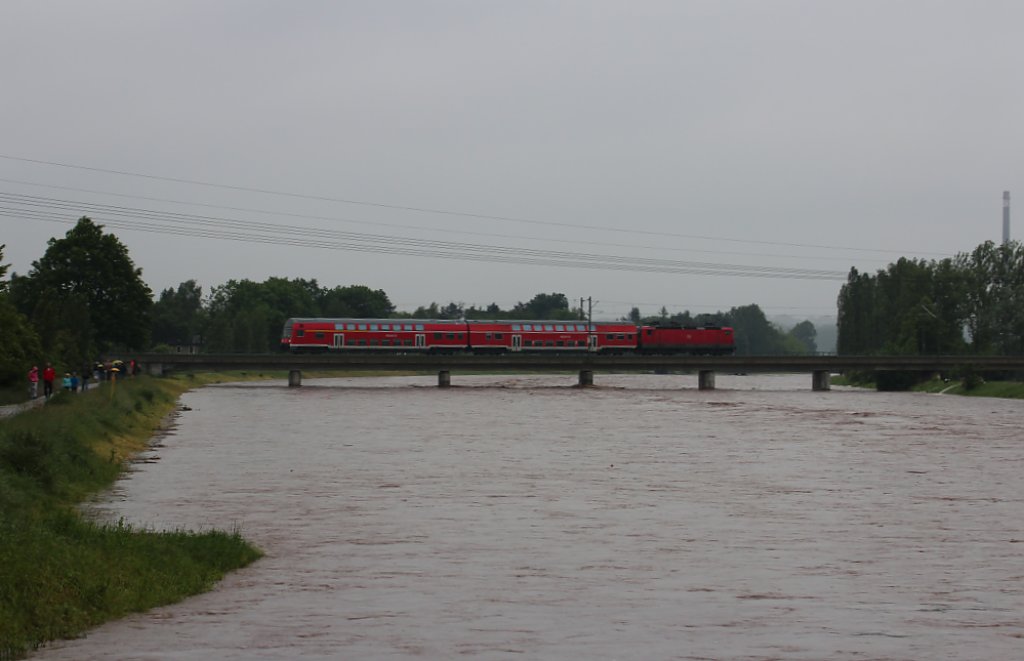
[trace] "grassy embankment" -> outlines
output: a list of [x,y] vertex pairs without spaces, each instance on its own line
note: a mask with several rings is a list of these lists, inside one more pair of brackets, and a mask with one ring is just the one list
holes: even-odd
[[[918,392],[937,393],[981,397],[1008,398],[1024,399],[1024,382],[1016,381],[974,381],[968,389],[963,380],[947,381],[940,379],[933,379],[911,386],[910,391]],[[876,388],[876,383],[863,381],[854,382],[842,376],[834,376],[831,381],[833,385],[840,385],[870,388]]]
[[127,458],[145,448],[152,435],[175,406],[179,395],[187,389],[215,381],[236,380],[238,376],[192,375],[158,380],[144,376],[92,387],[86,394],[59,393],[46,405],[0,421],[0,661],[19,657],[48,640],[72,637],[101,622],[179,600],[210,588],[226,572],[249,564],[262,555],[235,531],[188,532],[139,530],[123,524],[101,525],[82,518],[76,506],[89,496],[109,487],[123,470]]

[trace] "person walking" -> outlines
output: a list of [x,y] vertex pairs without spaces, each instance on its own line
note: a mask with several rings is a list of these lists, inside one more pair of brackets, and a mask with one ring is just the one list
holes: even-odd
[[37,366],[33,365],[28,373],[30,399],[35,400],[38,396],[39,371]]
[[55,371],[51,364],[47,363],[43,373],[44,396],[47,400],[53,395],[53,386],[56,375]]

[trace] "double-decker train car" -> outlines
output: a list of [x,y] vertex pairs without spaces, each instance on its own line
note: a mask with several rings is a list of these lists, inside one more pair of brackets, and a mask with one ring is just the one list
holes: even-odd
[[724,354],[734,352],[735,344],[732,328],[715,326],[689,327],[674,325],[637,326],[631,323],[540,320],[534,321],[419,320],[336,318],[293,318],[286,321],[281,338],[282,349],[294,352],[359,351],[451,353],[462,352],[537,352],[560,353],[569,352],[670,354],[675,353]]
[[515,320],[511,321],[468,321],[470,348],[476,352],[587,352],[613,353],[635,350],[637,327],[631,324],[599,322],[592,323],[558,320]]
[[638,351],[647,354],[663,354],[686,353],[720,355],[733,353],[735,349],[735,340],[732,327],[709,326],[655,325],[639,327]]
[[413,320],[346,318],[291,318],[286,321],[282,334],[281,343],[283,349],[296,352],[337,351],[370,351],[449,352],[466,351],[468,347],[468,334],[465,322],[450,320]]

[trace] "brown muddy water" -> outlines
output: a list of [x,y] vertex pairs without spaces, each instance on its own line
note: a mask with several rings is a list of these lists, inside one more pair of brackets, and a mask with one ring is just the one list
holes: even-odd
[[718,391],[698,391],[695,376],[596,376],[594,389],[574,389],[575,376],[454,377],[451,390],[437,389],[435,377],[322,380],[294,389],[272,384],[216,386],[186,394],[177,424],[94,509],[99,517],[159,528],[236,528],[266,551],[266,558],[228,577],[210,593],[100,627],[81,639],[53,644],[33,659],[1024,659],[1024,401],[837,390],[812,393],[810,376],[718,376]]

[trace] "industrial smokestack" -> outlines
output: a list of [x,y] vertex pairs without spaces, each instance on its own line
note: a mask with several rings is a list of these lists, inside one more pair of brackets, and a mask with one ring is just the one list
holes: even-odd
[[1003,229],[1002,242],[1005,246],[1010,240],[1010,195],[1009,191],[1004,191],[1003,196]]

